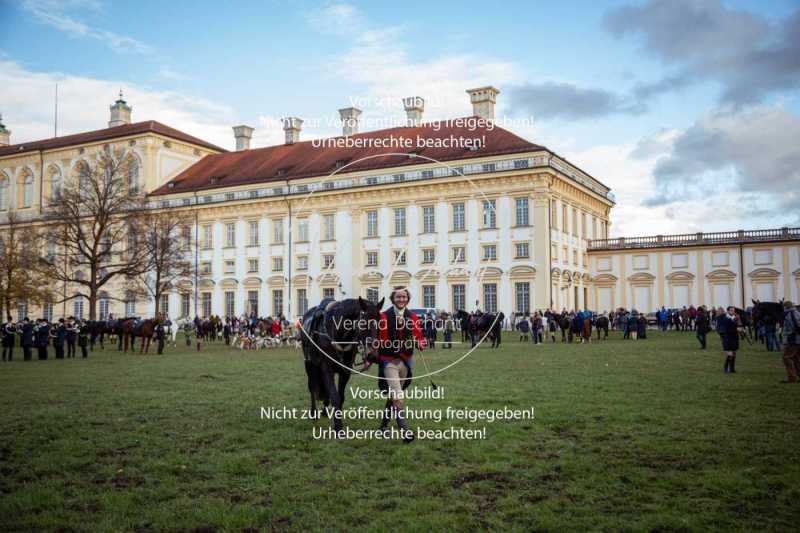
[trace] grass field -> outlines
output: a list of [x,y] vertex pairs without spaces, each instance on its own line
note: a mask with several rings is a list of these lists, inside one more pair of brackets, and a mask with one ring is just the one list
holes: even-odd
[[[91,353],[89,360],[0,363],[0,529],[16,531],[234,531],[332,529],[461,530],[475,528],[534,530],[758,530],[787,531],[800,529],[800,386],[778,384],[785,377],[780,355],[746,345],[738,358],[736,375],[725,375],[718,339],[712,334],[708,352],[699,351],[691,333],[652,333],[647,341],[623,341],[615,334],[606,344],[525,346],[509,335],[502,349],[481,348],[462,363],[434,378],[446,392],[445,400],[414,400],[412,408],[516,408],[535,407],[536,420],[487,424],[420,421],[421,427],[488,427],[486,440],[396,442],[375,440],[312,440],[312,425],[327,426],[328,420],[262,421],[261,407],[307,407],[301,355],[290,349],[242,353],[215,344],[198,353],[180,347],[161,356],[124,355],[112,350]],[[454,355],[438,350],[427,357],[435,367]],[[380,407],[380,400],[348,400],[346,406]],[[348,428],[374,428],[377,421],[347,421]],[[351,384],[374,389],[375,381],[355,376]]]

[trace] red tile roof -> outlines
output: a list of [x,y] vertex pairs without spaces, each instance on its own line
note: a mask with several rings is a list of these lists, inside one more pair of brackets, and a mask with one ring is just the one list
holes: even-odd
[[[425,160],[389,155],[393,153],[414,153],[440,161],[448,161],[497,155],[546,150],[546,148],[529,142],[500,127],[487,128],[485,123],[476,124],[477,117],[452,121],[434,122],[411,127],[399,127],[357,134],[349,137],[355,141],[365,143],[367,147],[315,147],[314,140],[207,156],[190,167],[163,186],[153,191],[151,195],[162,195],[301,178],[328,175],[343,165],[348,165],[346,171],[352,172],[388,168],[419,164]],[[430,142],[449,140],[451,136],[485,140],[485,144],[475,152],[464,146],[416,148],[418,137]],[[392,137],[410,139],[414,146],[410,148],[386,147],[374,147],[375,139],[384,140]]]
[[226,150],[156,121],[144,121],[87,132],[41,140],[0,147],[0,157],[41,150],[60,148],[146,133],[153,133],[220,152],[226,152]]

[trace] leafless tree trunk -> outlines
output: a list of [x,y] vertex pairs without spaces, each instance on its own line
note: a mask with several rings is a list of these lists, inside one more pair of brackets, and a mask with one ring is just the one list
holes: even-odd
[[193,264],[191,253],[190,218],[185,213],[167,210],[153,213],[145,218],[142,240],[148,260],[147,271],[142,274],[142,281],[148,293],[154,300],[154,310],[156,314],[165,311],[160,308],[162,295],[166,293],[182,279],[190,278],[192,274]]
[[96,320],[96,304],[101,290],[113,280],[123,280],[127,295],[134,296],[144,294],[139,279],[148,266],[147,248],[141,243],[146,210],[145,200],[136,186],[131,186],[130,175],[132,155],[122,149],[102,151],[93,162],[83,164],[76,174],[66,179],[59,198],[50,209],[47,215],[53,229],[48,236],[55,251],[47,260],[48,274],[52,279],[66,283],[73,292],[63,297],[61,302],[80,296],[87,298],[89,303],[89,319]]

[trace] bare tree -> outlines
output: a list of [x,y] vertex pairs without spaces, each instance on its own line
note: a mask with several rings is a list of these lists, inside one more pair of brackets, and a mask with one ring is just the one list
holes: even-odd
[[155,301],[155,314],[165,311],[161,308],[162,295],[166,293],[180,281],[191,276],[194,264],[191,258],[191,241],[189,229],[191,221],[187,214],[177,211],[165,210],[150,214],[144,219],[142,240],[142,244],[146,251],[148,261],[147,270],[140,276],[149,296]]
[[47,215],[53,229],[49,236],[54,242],[54,251],[47,260],[47,273],[53,279],[67,284],[72,293],[63,295],[61,302],[81,295],[89,300],[89,319],[96,319],[96,304],[101,290],[114,280],[123,281],[126,294],[134,296],[145,293],[138,279],[148,266],[147,248],[141,244],[142,223],[145,218],[146,204],[137,183],[131,181],[134,156],[123,149],[114,150],[106,149],[92,163],[84,162],[78,168],[74,175],[65,180],[62,191]]
[[7,222],[0,230],[0,316],[4,316],[2,310],[10,314],[14,304],[20,302],[39,305],[52,300],[52,288],[43,272],[40,253],[41,249],[41,235],[38,229],[30,225],[22,225],[15,211],[11,210],[7,216]]

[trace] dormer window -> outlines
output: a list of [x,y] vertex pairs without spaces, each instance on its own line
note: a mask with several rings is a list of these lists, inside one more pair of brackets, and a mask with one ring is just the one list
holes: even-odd
[[169,182],[168,184],[168,188],[171,189],[173,189],[175,186],[175,182]]
[[286,169],[285,169],[281,168],[283,169],[278,169],[276,175],[278,177],[282,177],[286,175]]
[[220,183],[223,178],[223,176],[214,176],[210,178],[210,183],[212,184],[216,184]]

